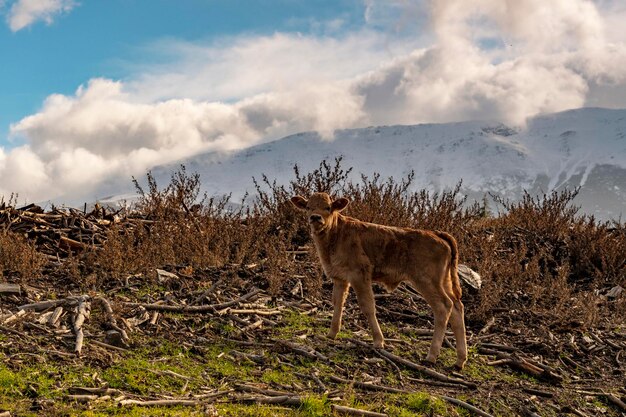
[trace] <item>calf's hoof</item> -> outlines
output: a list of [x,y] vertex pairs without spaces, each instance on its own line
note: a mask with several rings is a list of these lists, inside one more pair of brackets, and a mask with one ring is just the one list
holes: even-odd
[[336,339],[338,332],[329,331],[327,334],[327,337],[334,340]]
[[374,348],[377,349],[383,349],[385,344],[384,341],[374,341],[373,344]]
[[429,366],[431,367],[435,365],[437,358],[430,355],[429,355],[422,361],[424,365]]
[[462,361],[457,361],[454,366],[454,369],[457,371],[462,371],[464,367],[466,361],[464,360]]

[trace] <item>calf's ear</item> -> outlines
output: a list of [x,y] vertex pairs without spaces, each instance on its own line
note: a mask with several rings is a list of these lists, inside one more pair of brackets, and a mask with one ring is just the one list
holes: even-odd
[[350,201],[346,198],[343,198],[343,197],[336,200],[332,203],[332,210],[335,211],[341,211],[346,208]]
[[300,196],[293,196],[290,201],[297,208],[303,210],[305,210],[307,205],[307,200],[304,198]]

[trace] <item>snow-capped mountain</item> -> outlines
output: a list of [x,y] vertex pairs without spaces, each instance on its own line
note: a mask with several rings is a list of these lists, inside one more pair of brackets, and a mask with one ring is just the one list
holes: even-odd
[[199,172],[203,187],[210,195],[230,193],[235,197],[254,191],[252,177],[260,178],[262,174],[286,184],[293,176],[293,166],[297,163],[303,173],[318,167],[321,160],[342,156],[344,167],[353,167],[354,178],[358,180],[361,174],[379,173],[384,177],[392,176],[399,179],[411,171],[415,172],[414,187],[435,191],[454,186],[462,179],[463,191],[471,198],[482,199],[486,192],[496,193],[515,200],[526,190],[533,194],[581,186],[581,190],[575,202],[586,212],[604,219],[617,218],[626,211],[626,110],[587,108],[534,117],[523,127],[509,127],[502,124],[476,121],[456,123],[374,127],[336,131],[333,140],[324,140],[315,132],[295,134],[279,140],[226,154],[212,153],[200,155],[170,165],[154,168],[153,172],[159,183],[166,184],[172,171],[183,163],[189,172]]

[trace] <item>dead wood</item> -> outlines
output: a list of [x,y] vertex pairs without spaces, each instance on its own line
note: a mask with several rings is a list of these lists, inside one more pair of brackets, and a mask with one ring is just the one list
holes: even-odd
[[374,384],[348,380],[334,375],[331,375],[329,378],[332,382],[349,384],[355,387],[366,390],[375,391],[381,391],[393,393],[408,393],[412,392],[407,390],[391,387],[378,385]]
[[225,308],[247,300],[263,291],[260,289],[255,289],[250,292],[242,296],[235,300],[218,304],[194,306],[196,305],[168,305],[155,303],[149,304],[144,303],[126,302],[122,304],[129,307],[141,307],[147,310],[175,312],[180,313],[196,313],[217,312],[217,310]]
[[524,387],[523,390],[524,391],[530,394],[540,396],[540,397],[551,398],[555,395],[551,392],[541,390],[533,388],[528,387]]
[[312,348],[303,345],[299,345],[295,343],[284,340],[278,340],[277,343],[288,348],[295,353],[306,357],[315,360],[320,360],[324,362],[329,362],[330,360],[329,358]]
[[425,366],[417,364],[409,360],[393,354],[383,349],[375,349],[368,344],[356,339],[350,338],[350,341],[358,345],[375,351],[381,354],[399,364],[427,375],[439,381],[457,384],[472,388],[476,388],[476,384],[456,378],[449,377]]
[[539,364],[527,358],[523,358],[516,355],[511,355],[503,353],[500,353],[496,356],[500,359],[486,363],[491,366],[507,365],[513,369],[527,373],[533,376],[549,382],[560,383],[563,381],[563,377],[555,372],[553,369],[547,366]]
[[293,395],[282,395],[280,396],[244,396],[234,397],[233,401],[246,403],[251,402],[261,404],[278,404],[294,406],[299,406],[303,403],[301,397]]
[[168,400],[141,400],[125,399],[118,402],[123,406],[129,405],[146,406],[144,407],[155,406],[197,406],[201,405],[205,403],[205,401],[199,400],[168,399]]
[[99,302],[102,306],[106,315],[110,328],[119,332],[123,341],[125,342],[129,340],[129,336],[125,330],[118,326],[116,318],[115,318],[113,310],[109,302],[106,298],[100,296],[95,298],[95,301]]
[[626,412],[626,403],[625,403],[617,397],[610,393],[605,393],[603,394],[607,399],[607,400],[617,407],[618,408],[623,412]]
[[112,345],[96,340],[90,340],[89,343],[91,343],[100,347],[111,350],[119,352],[128,352],[128,350],[117,346]]
[[55,308],[55,309],[50,316],[47,323],[50,327],[55,327],[55,328],[59,326],[59,321],[64,310],[63,307],[59,306]]
[[247,392],[251,392],[261,394],[267,396],[295,396],[295,394],[289,392],[266,389],[260,388],[252,385],[244,384],[235,384],[235,388],[240,391]]
[[441,396],[441,398],[450,403],[455,405],[460,406],[480,416],[487,417],[493,417],[491,414],[487,413],[472,405],[468,403],[458,399],[450,397],[445,396]]
[[388,414],[384,413],[380,413],[371,411],[358,409],[350,407],[337,405],[331,405],[331,409],[336,412],[342,414],[347,414],[355,416],[370,417],[388,417]]
[[121,391],[112,388],[104,387],[71,387],[67,390],[72,394],[78,395],[82,394],[103,395],[120,395]]
[[81,402],[87,402],[95,400],[101,397],[99,395],[87,394],[79,394],[77,395],[67,395],[66,398],[76,401]]
[[21,294],[21,288],[19,284],[5,283],[0,283],[0,294]]
[[86,319],[88,319],[90,314],[90,304],[88,296],[82,296],[78,298],[78,303],[76,307],[73,322],[73,329],[76,336],[75,348],[74,350],[76,354],[80,356],[82,350],[83,344],[84,333],[83,332],[83,325]]

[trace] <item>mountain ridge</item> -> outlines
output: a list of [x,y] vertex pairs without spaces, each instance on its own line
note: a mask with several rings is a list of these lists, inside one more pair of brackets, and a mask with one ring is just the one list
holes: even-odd
[[338,130],[332,140],[325,140],[314,132],[297,133],[277,140],[226,153],[211,152],[154,168],[152,172],[159,184],[167,183],[172,171],[182,164],[190,171],[200,173],[203,190],[212,195],[232,193],[235,199],[254,191],[252,177],[258,178],[264,174],[280,183],[287,183],[293,176],[293,166],[297,163],[302,173],[317,168],[321,161],[342,157],[344,167],[353,167],[353,179],[359,180],[361,174],[370,175],[375,172],[398,179],[415,172],[413,188],[434,191],[450,188],[462,181],[462,192],[472,199],[481,199],[488,192],[513,200],[520,198],[523,193],[538,194],[580,187],[580,193],[574,201],[584,212],[605,219],[619,219],[626,206],[626,109],[583,108],[529,118],[526,126],[512,127],[499,122],[472,121],[436,124],[377,126]]

